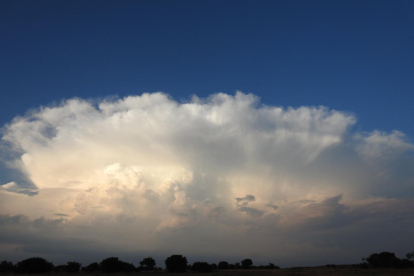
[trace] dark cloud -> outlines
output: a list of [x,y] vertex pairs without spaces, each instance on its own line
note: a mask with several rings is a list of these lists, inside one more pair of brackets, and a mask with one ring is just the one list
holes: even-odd
[[238,209],[240,212],[245,213],[252,217],[261,217],[264,213],[264,212],[259,210],[255,208],[244,206],[240,206]]
[[31,222],[27,216],[23,215],[19,214],[21,215],[10,216],[9,214],[3,215],[0,214],[0,225],[3,226],[10,226],[8,225],[15,226],[28,226]]
[[38,189],[37,191],[36,187],[29,185],[24,186],[20,185],[15,182],[11,182],[6,184],[0,185],[0,190],[1,190],[13,193],[24,194],[30,196],[34,196],[38,194]]
[[265,206],[274,210],[276,210],[280,207],[278,205],[272,204],[268,204]]
[[69,215],[68,214],[60,213],[56,213],[53,215],[61,217],[69,217]]
[[208,210],[208,217],[212,218],[217,217],[221,214],[227,210],[223,207],[221,206],[216,206]]
[[245,197],[239,198],[235,198],[236,202],[236,206],[246,206],[251,202],[255,201],[255,197],[252,195],[246,195]]

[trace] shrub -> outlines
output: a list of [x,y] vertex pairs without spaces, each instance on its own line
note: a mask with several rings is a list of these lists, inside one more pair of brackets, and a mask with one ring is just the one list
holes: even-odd
[[120,261],[122,269],[121,270],[121,271],[126,272],[132,272],[136,271],[136,269],[134,265],[133,264],[121,261]]
[[398,258],[394,260],[392,264],[392,267],[397,268],[408,268],[413,267],[412,261],[411,263],[409,259],[398,259]]
[[366,260],[371,266],[376,267],[394,267],[396,263],[400,260],[396,257],[394,253],[388,252],[382,252],[380,253],[375,253],[370,255]]
[[155,260],[151,257],[146,257],[148,258],[144,258],[140,263],[140,266],[145,270],[153,270],[156,265],[156,264]]
[[117,272],[122,271],[122,265],[120,261],[119,261],[117,257],[109,257],[111,258],[107,258],[101,261],[100,266],[100,271],[104,272],[105,273],[113,273]]
[[66,269],[65,271],[71,273],[75,273],[80,271],[81,265],[80,263],[76,262],[67,262]]
[[135,270],[135,266],[133,264],[121,261],[116,257],[111,257],[106,259],[105,259],[101,262],[99,266],[99,270],[105,273],[114,273],[123,271],[124,272],[132,272]]
[[269,269],[280,269],[280,267],[278,266],[276,266],[272,263],[268,263],[270,264],[266,267]]
[[33,257],[35,258],[24,259],[26,260],[21,261],[16,264],[16,272],[21,273],[31,274],[36,273],[43,273],[52,271],[54,267],[55,266],[51,263],[42,258],[38,257]]
[[252,267],[253,263],[251,259],[245,259],[241,261],[242,268],[245,269],[249,269],[251,265]]
[[65,272],[66,270],[66,265],[58,265],[54,267],[54,271],[59,272]]
[[180,272],[185,272],[187,268],[187,259],[181,255],[172,255],[165,260],[165,263],[167,271],[172,272],[177,272],[182,273]]
[[12,262],[9,262],[5,260],[0,263],[0,273],[7,273],[12,272],[14,271],[14,267]]
[[82,268],[82,271],[89,273],[98,272],[100,267],[99,268],[99,264],[95,262],[96,263],[92,263],[87,266]]
[[218,268],[218,269],[225,270],[229,269],[229,265],[228,262],[222,261],[220,263],[219,261]]
[[196,262],[192,265],[192,269],[193,271],[202,272],[212,272],[212,266],[210,265],[206,262]]

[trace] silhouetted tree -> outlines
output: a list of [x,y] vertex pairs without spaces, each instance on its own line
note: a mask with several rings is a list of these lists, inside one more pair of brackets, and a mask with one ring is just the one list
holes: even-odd
[[220,261],[222,262],[219,262],[218,267],[218,269],[222,270],[226,270],[229,269],[229,265],[228,262],[224,261]]
[[228,269],[235,269],[236,268],[234,264],[229,264],[228,267]]
[[414,261],[414,251],[406,254],[406,258],[411,261]]
[[172,255],[165,260],[165,263],[167,271],[172,272],[185,272],[187,268],[187,259],[181,255]]
[[67,262],[66,268],[66,272],[73,273],[79,272],[81,267],[81,264],[77,262]]
[[66,270],[66,265],[58,265],[56,266],[55,266],[53,270],[56,272],[65,272]]
[[82,271],[90,273],[97,272],[98,272],[100,268],[99,264],[95,262],[96,263],[92,263],[87,266],[82,268]]
[[270,264],[266,267],[269,269],[280,269],[280,267],[278,266],[276,266],[272,263],[268,263]]
[[130,263],[126,262],[120,261],[122,269],[121,271],[126,272],[134,272],[136,269],[134,265]]
[[117,272],[122,271],[122,264],[118,259],[117,257],[110,257],[101,261],[100,266],[100,271],[104,272],[105,273],[113,273]]
[[116,257],[109,257],[111,258],[107,258],[102,261],[101,262],[99,266],[100,270],[101,271],[105,273],[113,273],[122,271],[125,272],[132,272],[135,270],[135,266],[133,264],[121,261]]
[[394,267],[395,262],[396,263],[398,259],[395,255],[394,253],[388,252],[382,252],[380,253],[375,253],[370,255],[366,260],[371,266],[376,267]]
[[14,266],[12,262],[9,262],[5,260],[0,263],[0,273],[9,273],[14,271]]
[[236,263],[234,264],[235,268],[236,269],[240,269],[241,267],[240,263]]
[[413,263],[408,259],[404,258],[406,259],[400,259],[396,258],[398,259],[394,260],[393,265],[394,268],[408,268],[413,267]]
[[215,270],[217,270],[218,266],[217,264],[213,263],[211,264],[209,265],[211,265],[211,269],[214,271]]
[[29,274],[36,273],[42,273],[49,272],[53,270],[54,266],[51,262],[49,262],[42,258],[38,257],[33,257],[35,258],[24,259],[26,260],[21,261],[16,264],[16,272],[21,273]]
[[241,261],[242,268],[245,269],[249,269],[251,265],[252,267],[253,263],[251,259],[245,259]]
[[206,262],[194,262],[192,266],[192,270],[198,272],[212,272],[212,267]]
[[148,258],[144,258],[140,263],[140,265],[143,269],[148,270],[153,270],[156,265],[156,264],[155,260],[151,257],[146,257]]

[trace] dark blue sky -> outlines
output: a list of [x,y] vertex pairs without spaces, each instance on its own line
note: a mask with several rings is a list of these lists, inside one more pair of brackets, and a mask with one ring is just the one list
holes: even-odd
[[413,112],[414,94],[414,1],[222,1],[74,1],[39,1],[1,0],[0,5],[1,42],[0,47],[0,125],[8,122],[16,115],[25,113],[28,109],[73,97],[92,98],[114,95],[122,96],[146,92],[163,91],[180,100],[195,94],[202,97],[217,92],[233,93],[236,89],[261,96],[263,104],[284,106],[323,105],[333,109],[354,112],[359,119],[357,129],[368,131],[377,130],[390,131],[396,128],[414,138]]

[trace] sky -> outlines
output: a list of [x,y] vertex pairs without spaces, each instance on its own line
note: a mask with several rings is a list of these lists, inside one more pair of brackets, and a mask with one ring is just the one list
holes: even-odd
[[273,263],[282,267],[350,263],[356,263],[373,252],[390,251],[401,257],[414,249],[406,242],[412,238],[414,197],[414,108],[414,77],[414,1],[160,1],[4,1],[0,1],[0,127],[0,258],[14,261],[40,255],[58,264],[73,260],[86,264],[114,255],[136,264],[144,257],[153,256],[159,265],[170,254],[184,254],[189,261],[234,262],[250,257],[255,264]]

